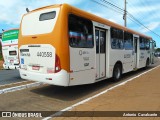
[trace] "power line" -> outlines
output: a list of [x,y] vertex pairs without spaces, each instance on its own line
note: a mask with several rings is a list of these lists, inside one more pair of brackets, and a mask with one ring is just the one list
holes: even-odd
[[[160,35],[156,33],[150,29],[142,23],[131,14],[127,11],[126,11],[130,18],[134,20],[136,23],[137,24],[141,25],[142,26],[157,36],[160,37]],[[121,8],[117,6],[112,3],[109,3],[111,2],[104,0],[100,0],[106,4],[110,5],[110,6],[115,8],[122,12],[124,12],[124,9]],[[105,7],[107,7],[107,6],[94,0],[92,0],[92,1]],[[121,12],[120,14],[122,14]],[[114,11],[115,11],[115,10],[114,9]]]
[[160,35],[151,30],[143,24],[132,15],[129,13],[130,17],[134,19],[134,20],[145,28],[149,30],[151,32],[159,37],[160,37]]
[[95,0],[91,0],[94,2],[104,7],[106,7],[114,11],[123,15],[123,11],[119,11],[115,9],[111,8],[108,7],[108,6],[98,2]]
[[[136,9],[137,13],[136,11],[136,16],[133,17],[138,17],[139,19],[143,19],[145,20],[142,20],[148,22],[149,20],[153,20],[152,21],[156,19],[157,19],[157,22],[160,22],[158,20],[160,16],[158,9],[155,8],[159,8],[157,3],[153,1],[152,0],[152,4],[151,5],[151,1],[145,0],[139,0],[139,2],[134,2],[132,1],[128,2],[127,6],[129,6],[129,8]],[[148,19],[145,19],[144,19],[144,15],[143,17],[142,15],[143,9],[144,9],[148,12],[144,14],[147,14]],[[140,5],[140,4],[145,7],[142,8]],[[150,16],[148,18],[148,15],[152,15]]]
[[[131,14],[127,11],[126,11],[130,17],[134,20],[140,25],[141,25],[148,30],[159,37],[160,37],[160,35],[151,30],[143,24]],[[114,8],[114,6],[120,10],[124,10],[123,9],[105,0],[101,0],[101,1],[113,6]]]
[[117,6],[112,3],[105,0],[99,0],[107,4],[109,4],[109,5],[114,7],[122,11],[123,11],[125,10]]

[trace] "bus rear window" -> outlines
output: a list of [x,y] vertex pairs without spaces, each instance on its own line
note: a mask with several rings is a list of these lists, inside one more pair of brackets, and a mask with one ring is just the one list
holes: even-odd
[[48,20],[53,19],[55,18],[56,14],[56,12],[54,10],[53,12],[43,13],[40,15],[39,20],[40,21]]
[[9,51],[9,55],[17,55],[17,51]]

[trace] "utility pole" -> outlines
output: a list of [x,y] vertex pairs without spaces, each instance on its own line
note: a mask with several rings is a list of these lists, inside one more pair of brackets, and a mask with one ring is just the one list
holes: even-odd
[[127,9],[126,11],[127,7],[126,6],[127,2],[128,1],[124,0],[124,17],[123,15],[124,22],[124,26],[127,27]]

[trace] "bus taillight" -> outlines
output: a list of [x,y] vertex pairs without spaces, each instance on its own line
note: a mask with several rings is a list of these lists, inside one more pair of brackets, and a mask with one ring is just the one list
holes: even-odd
[[59,72],[61,69],[60,59],[59,59],[58,55],[56,55],[55,64],[55,73]]

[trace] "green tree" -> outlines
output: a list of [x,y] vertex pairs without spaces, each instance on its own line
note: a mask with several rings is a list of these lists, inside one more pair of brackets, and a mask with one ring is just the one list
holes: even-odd
[[1,40],[0,43],[0,60],[2,60],[2,49]]
[[1,42],[2,34],[0,32],[0,57],[2,54],[2,46]]
[[0,41],[0,55],[2,55],[2,46]]
[[158,48],[157,47],[156,52],[160,52],[160,48]]

